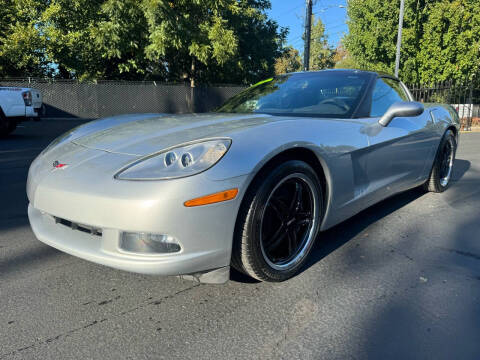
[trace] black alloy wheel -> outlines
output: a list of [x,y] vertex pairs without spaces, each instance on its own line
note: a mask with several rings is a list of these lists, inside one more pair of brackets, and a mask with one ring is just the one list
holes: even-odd
[[439,193],[445,191],[449,186],[451,181],[457,145],[456,141],[456,137],[452,131],[453,130],[447,130],[444,135],[439,145],[428,181],[424,185],[424,189],[431,192]]
[[323,215],[323,191],[319,177],[310,165],[302,161],[296,160],[287,160],[260,173],[250,186],[243,200],[239,213],[235,230],[232,254],[232,265],[238,270],[256,279],[263,281],[283,281],[295,275],[305,262],[317,235]]

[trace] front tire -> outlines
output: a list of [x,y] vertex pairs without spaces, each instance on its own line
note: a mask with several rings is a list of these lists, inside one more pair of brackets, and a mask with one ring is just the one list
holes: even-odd
[[277,282],[286,280],[295,275],[304,264],[316,238],[323,215],[323,194],[320,181],[314,170],[304,162],[296,160],[289,160],[256,178],[248,190],[242,203],[236,225],[232,255],[232,265],[238,270],[258,280]]
[[454,134],[451,130],[447,130],[440,143],[428,181],[424,185],[424,189],[431,192],[440,193],[446,190],[450,184],[457,146],[456,142],[456,138]]

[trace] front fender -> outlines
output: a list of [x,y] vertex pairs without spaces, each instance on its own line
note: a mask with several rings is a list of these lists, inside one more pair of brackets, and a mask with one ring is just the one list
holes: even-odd
[[247,129],[231,134],[232,142],[231,148],[220,162],[205,174],[211,179],[220,181],[233,177],[247,175],[245,190],[259,171],[273,158],[286,150],[298,148],[304,148],[313,152],[321,164],[327,182],[328,194],[326,213],[324,220],[325,228],[330,223],[336,221],[329,214],[342,204],[347,203],[354,197],[354,184],[353,163],[357,157],[353,153],[369,145],[366,135],[361,133],[362,124],[348,121],[335,121],[320,119],[298,119],[298,120],[274,122],[257,127]]

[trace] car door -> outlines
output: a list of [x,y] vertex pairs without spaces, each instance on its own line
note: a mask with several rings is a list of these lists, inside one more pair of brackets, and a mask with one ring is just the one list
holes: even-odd
[[406,88],[398,80],[387,77],[379,77],[376,81],[372,92],[370,117],[365,120],[365,132],[368,138],[367,174],[369,179],[368,188],[364,190],[370,194],[373,202],[378,201],[393,193],[407,189],[419,184],[424,176],[427,162],[433,148],[434,138],[430,128],[433,124],[431,117],[427,111],[417,117],[402,117],[394,118],[386,128],[377,123],[393,103],[401,101],[411,101],[412,97]]

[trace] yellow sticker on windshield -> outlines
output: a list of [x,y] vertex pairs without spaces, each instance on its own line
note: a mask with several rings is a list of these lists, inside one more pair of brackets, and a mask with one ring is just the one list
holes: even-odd
[[273,78],[269,78],[269,79],[264,80],[257,83],[251,86],[254,87],[255,87],[265,83],[269,82],[273,80]]

